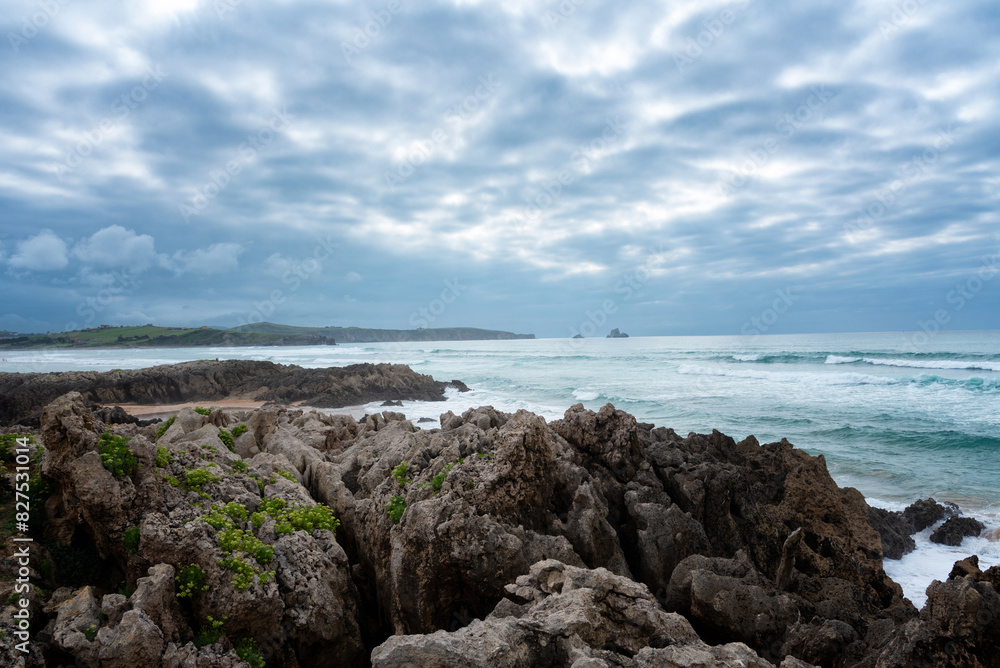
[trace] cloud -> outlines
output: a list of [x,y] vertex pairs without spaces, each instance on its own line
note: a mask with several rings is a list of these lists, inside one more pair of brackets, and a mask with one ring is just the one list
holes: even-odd
[[162,266],[173,271],[178,275],[189,273],[200,275],[221,274],[235,272],[239,267],[239,257],[245,250],[243,244],[231,242],[213,244],[203,249],[197,249],[193,251],[177,251],[172,256],[161,255],[159,259]]
[[362,275],[356,272],[352,271],[346,274],[346,278],[348,282],[353,283],[360,282],[362,279]]
[[6,262],[12,268],[30,271],[50,272],[64,269],[68,264],[67,245],[61,238],[49,230],[44,230],[38,234],[16,244],[16,251]]
[[156,260],[155,242],[152,236],[144,234],[138,234],[134,231],[117,225],[111,225],[96,232],[88,238],[77,243],[72,252],[73,256],[84,263],[101,267],[121,267],[140,272],[150,267]]

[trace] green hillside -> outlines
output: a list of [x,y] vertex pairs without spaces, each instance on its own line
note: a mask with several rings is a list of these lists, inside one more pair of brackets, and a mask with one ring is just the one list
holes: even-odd
[[10,333],[11,338],[0,338],[0,349],[95,348],[119,348],[299,345],[332,345],[336,342],[348,343],[357,342],[490,340],[524,338],[534,338],[534,335],[519,335],[508,332],[470,328],[448,328],[405,330],[385,330],[361,328],[321,327],[299,327],[269,323],[261,323],[229,329],[134,326],[92,328],[61,333],[18,335]]

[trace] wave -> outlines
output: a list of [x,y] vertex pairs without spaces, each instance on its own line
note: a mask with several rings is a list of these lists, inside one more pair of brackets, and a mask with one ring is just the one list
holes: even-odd
[[984,361],[961,359],[930,359],[884,358],[862,357],[852,357],[840,356],[831,354],[827,356],[825,364],[841,364],[862,363],[877,366],[885,366],[909,368],[956,370],[1000,371],[1000,362],[983,360]]

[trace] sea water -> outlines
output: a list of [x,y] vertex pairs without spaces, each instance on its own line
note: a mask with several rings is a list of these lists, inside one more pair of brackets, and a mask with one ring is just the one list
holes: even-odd
[[[402,411],[412,420],[486,404],[507,412],[526,408],[550,420],[559,418],[570,405],[580,403],[595,410],[609,402],[644,421],[674,428],[680,435],[717,429],[738,440],[753,434],[763,443],[785,438],[811,454],[824,454],[831,474],[840,485],[858,488],[873,505],[899,510],[921,497],[953,502],[986,525],[988,534],[1000,528],[1000,332],[942,332],[920,338],[900,333],[717,337],[657,337],[398,343],[292,347],[11,351],[3,353],[1,371],[105,370],[142,367],[195,359],[254,359],[309,367],[340,366],[362,362],[400,362],[440,380],[461,379],[473,389],[465,394],[449,389],[447,402],[406,402]],[[976,553],[984,567],[1000,562],[1000,543],[983,538],[967,538],[958,549],[931,544],[928,530],[917,535],[918,550],[897,561],[885,560],[886,569],[918,607],[931,580],[946,578],[954,561]]]

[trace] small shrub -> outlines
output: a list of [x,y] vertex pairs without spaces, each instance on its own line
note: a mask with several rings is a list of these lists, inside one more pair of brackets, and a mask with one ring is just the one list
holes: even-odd
[[185,472],[185,476],[184,487],[190,491],[199,491],[203,485],[220,481],[221,477],[213,475],[206,469],[193,469]]
[[207,408],[195,406],[193,410],[197,413],[204,416],[208,416],[211,414],[211,410]]
[[275,473],[280,476],[292,482],[298,483],[294,475],[290,472],[283,470],[279,470]]
[[240,591],[244,591],[252,585],[254,576],[256,571],[251,563],[239,557],[229,557],[217,563],[220,567],[234,572],[233,584],[234,588]]
[[157,428],[156,433],[156,438],[157,440],[165,434],[168,429],[172,426],[176,419],[176,414],[164,422]]
[[387,507],[387,512],[391,519],[393,520],[394,524],[398,524],[406,508],[406,502],[403,496],[394,496],[391,500]]
[[164,468],[170,465],[173,460],[173,454],[164,447],[162,446],[157,446],[155,464],[157,467]]
[[206,623],[202,625],[198,634],[194,637],[193,641],[196,647],[200,648],[217,642],[224,633],[224,624],[226,617],[220,620],[216,619],[210,615],[206,617]]
[[90,624],[84,632],[85,636],[88,641],[93,641],[97,634],[97,626],[94,624]]
[[[18,434],[2,434],[0,437],[0,461],[7,462],[15,461],[15,449],[22,447],[17,440],[26,436]],[[35,444],[33,436],[26,435],[28,445]]]
[[232,437],[237,438],[248,431],[248,428],[246,424],[241,423],[232,429]]
[[174,577],[178,583],[177,598],[192,597],[208,589],[206,573],[198,566],[193,564],[181,569],[178,576]]
[[99,439],[98,450],[103,466],[116,477],[132,475],[136,471],[137,461],[135,454],[126,446],[131,438],[115,435],[106,431]]
[[264,668],[265,662],[262,654],[255,641],[249,638],[244,638],[235,645],[235,650],[239,658],[248,663],[253,668]]
[[242,460],[237,461],[233,462],[232,467],[234,471],[239,472],[245,472],[247,468],[246,462]]
[[255,474],[250,474],[250,477],[254,479],[258,486],[260,493],[264,493],[265,483],[259,475]]
[[408,468],[407,462],[403,461],[393,469],[392,475],[400,486],[404,486],[412,481],[412,478],[407,478]]
[[230,451],[235,453],[234,440],[233,436],[230,432],[225,429],[220,429],[219,434],[219,438],[223,443]]
[[123,580],[119,588],[118,593],[126,597],[126,598],[130,598],[135,591],[135,587],[129,584]]
[[135,526],[126,530],[124,534],[124,545],[129,554],[134,554],[137,552],[140,539],[141,530],[139,526]]

